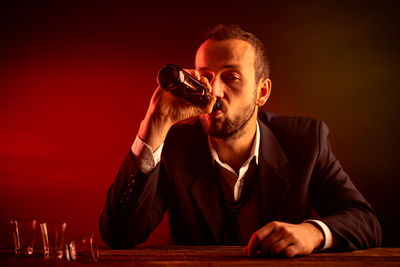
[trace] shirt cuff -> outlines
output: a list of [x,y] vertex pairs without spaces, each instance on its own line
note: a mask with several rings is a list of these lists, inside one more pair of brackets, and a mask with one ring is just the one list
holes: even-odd
[[321,245],[317,250],[318,251],[320,251],[328,249],[332,247],[333,241],[332,233],[328,226],[323,222],[319,220],[312,219],[304,221],[307,222],[314,223],[314,226],[316,223],[316,226],[320,228],[320,229],[323,233],[324,237],[324,244],[321,249]]
[[164,144],[162,144],[153,152],[150,146],[147,144],[142,140],[141,140],[139,136],[136,136],[136,137],[131,148],[132,153],[135,155],[137,159],[138,169],[145,174],[150,174],[158,163],[160,162],[162,149]]

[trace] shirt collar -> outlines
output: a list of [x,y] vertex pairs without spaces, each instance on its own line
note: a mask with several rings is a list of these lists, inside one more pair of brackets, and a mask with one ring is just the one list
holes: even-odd
[[[243,166],[247,164],[254,158],[257,165],[258,165],[259,150],[260,142],[260,130],[258,121],[256,121],[256,126],[257,124],[256,130],[256,134],[248,160],[243,164]],[[208,144],[212,159],[213,162],[216,162],[221,165],[226,165],[226,163],[221,162],[217,153],[211,141],[210,136],[208,136]]]

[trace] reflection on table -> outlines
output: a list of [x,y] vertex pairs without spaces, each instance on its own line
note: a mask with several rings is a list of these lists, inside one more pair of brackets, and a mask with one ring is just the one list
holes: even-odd
[[335,253],[317,253],[307,256],[289,259],[279,258],[249,258],[243,254],[244,247],[233,246],[231,247],[224,246],[220,247],[214,246],[161,246],[156,247],[140,247],[128,250],[120,250],[100,249],[100,258],[97,263],[83,262],[78,262],[70,263],[66,260],[44,260],[42,254],[36,252],[33,256],[17,257],[11,253],[14,251],[4,249],[0,250],[0,266],[41,266],[45,265],[58,266],[72,265],[77,266],[81,265],[88,266],[171,266],[194,265],[201,266],[205,265],[210,266],[310,266],[383,266],[387,265],[396,266],[400,266],[400,248],[376,248],[351,252]]

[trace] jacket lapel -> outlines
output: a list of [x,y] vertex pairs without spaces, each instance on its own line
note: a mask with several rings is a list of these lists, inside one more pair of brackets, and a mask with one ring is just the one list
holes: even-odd
[[218,174],[211,160],[211,156],[208,147],[207,135],[203,135],[201,139],[196,141],[198,141],[193,150],[196,153],[192,153],[190,157],[186,161],[186,166],[193,178],[193,180],[189,188],[189,190],[195,204],[203,217],[214,237],[217,245],[220,241],[220,230],[222,218],[222,209],[220,205],[220,201],[218,195],[219,182],[218,178]]
[[263,225],[273,220],[279,219],[282,215],[282,206],[291,183],[283,176],[283,168],[288,162],[287,158],[276,138],[272,131],[264,123],[259,120],[260,132],[260,140],[259,163],[258,173],[259,177],[259,198],[260,220],[261,224]]

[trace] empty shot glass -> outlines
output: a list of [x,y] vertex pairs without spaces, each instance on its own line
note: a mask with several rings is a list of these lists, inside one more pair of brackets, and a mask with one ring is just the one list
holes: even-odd
[[67,242],[65,246],[66,254],[66,258],[70,261],[93,262],[97,262],[99,259],[99,250],[94,238],[94,234],[90,236],[86,237],[68,242]]
[[67,225],[66,223],[40,223],[40,227],[42,236],[43,250],[45,260],[46,259],[62,259],[63,255],[64,247],[64,238]]
[[35,236],[35,232],[37,224],[37,220],[11,220],[10,223],[11,223],[15,254],[18,255],[29,255],[33,254],[33,249]]

